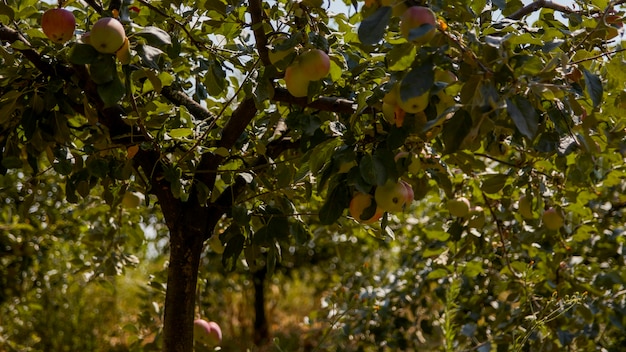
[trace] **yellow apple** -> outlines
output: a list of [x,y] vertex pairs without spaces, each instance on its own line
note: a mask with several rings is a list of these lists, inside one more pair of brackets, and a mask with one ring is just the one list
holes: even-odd
[[465,217],[469,214],[470,208],[470,203],[468,199],[464,197],[460,197],[455,199],[449,199],[446,204],[449,211],[453,216],[458,217]]
[[388,122],[393,125],[396,123],[396,111],[395,113],[396,107],[397,106],[384,102],[382,104],[382,110],[383,116],[387,122]]
[[330,68],[330,59],[328,55],[323,51],[318,49],[311,49],[301,54],[298,58],[299,64],[302,70],[306,76],[310,81],[316,81],[321,79],[325,77],[329,74]]
[[[285,35],[279,35],[274,37],[271,41],[271,45],[269,46],[268,55],[270,62],[275,66],[283,60],[289,56],[295,53],[295,48],[291,47],[282,50],[281,46],[289,38]],[[285,67],[283,66],[281,69]]]
[[300,66],[296,63],[287,67],[284,77],[287,89],[292,96],[297,97],[306,97],[308,94],[308,87],[310,81],[305,73]]
[[401,182],[388,181],[388,182],[381,186],[376,187],[374,196],[377,204],[382,210],[390,212],[402,212],[408,200],[411,198],[410,191],[401,180]]
[[[381,217],[384,211],[378,207],[374,204],[374,198],[371,194],[363,193],[359,192],[354,195],[350,202],[349,206],[349,210],[350,216],[354,218],[357,221],[365,224],[369,224],[378,221]],[[370,209],[373,205],[375,209],[372,216],[368,217],[366,216],[371,214],[372,208]],[[369,214],[364,214],[364,212],[368,212]]]
[[116,52],[116,56],[118,60],[122,65],[126,65],[130,64],[131,59],[131,55],[130,46],[128,38],[125,38],[124,43],[121,48],[117,51]]
[[424,111],[428,105],[429,101],[429,91],[423,94],[418,96],[412,97],[406,100],[398,99],[398,105],[404,112],[415,114]]
[[417,6],[412,6],[405,11],[401,17],[400,27],[400,31],[403,37],[411,41],[410,34],[413,29],[426,25],[430,25],[432,27],[427,32],[420,36],[412,39],[413,42],[419,44],[428,42],[433,38],[436,32],[437,20],[433,11],[427,7]]
[[564,220],[560,212],[551,206],[549,209],[545,210],[541,220],[548,230],[557,230],[561,228],[564,224]]
[[113,54],[123,46],[126,38],[124,27],[117,19],[109,17],[99,19],[92,27],[90,33],[90,43],[98,52],[108,54]]
[[76,24],[75,18],[72,12],[61,8],[56,8],[54,9],[50,9],[44,12],[41,19],[41,26],[44,33],[50,40],[56,43],[64,43],[68,41],[73,37]]
[[[407,167],[407,171],[412,174],[415,175],[421,172],[422,169],[421,162],[418,155],[412,153],[406,152],[401,152],[395,155],[395,161],[400,161]],[[400,160],[404,158],[406,160]]]

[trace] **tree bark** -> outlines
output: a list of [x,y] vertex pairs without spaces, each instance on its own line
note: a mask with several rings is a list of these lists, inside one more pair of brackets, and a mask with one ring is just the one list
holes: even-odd
[[193,326],[196,290],[199,264],[203,246],[203,234],[189,232],[184,224],[179,223],[170,229],[170,256],[165,304],[163,347],[163,352],[193,352]]
[[266,267],[264,267],[257,271],[253,272],[254,298],[255,321],[254,322],[254,342],[256,346],[260,346],[269,341],[269,328],[265,308],[265,284],[267,273]]

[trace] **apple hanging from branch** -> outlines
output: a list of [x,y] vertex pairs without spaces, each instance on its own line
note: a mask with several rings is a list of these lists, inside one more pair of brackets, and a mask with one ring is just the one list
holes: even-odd
[[222,338],[222,334],[220,326],[215,322],[211,321],[207,321],[203,319],[196,319],[194,322],[194,339],[195,341],[210,347],[214,347],[220,345]]
[[67,42],[73,37],[76,24],[75,18],[72,12],[68,10],[60,8],[56,8],[54,9],[50,9],[44,12],[41,19],[41,26],[44,33],[51,41],[61,44]]
[[436,32],[437,18],[433,11],[429,8],[421,6],[412,6],[405,11],[401,17],[400,27],[400,31],[403,37],[416,44],[422,44],[431,40],[434,36]]
[[98,52],[108,54],[114,54],[124,45],[126,37],[125,31],[123,26],[116,18],[106,17],[97,21],[92,27],[90,32],[89,41],[90,43]]

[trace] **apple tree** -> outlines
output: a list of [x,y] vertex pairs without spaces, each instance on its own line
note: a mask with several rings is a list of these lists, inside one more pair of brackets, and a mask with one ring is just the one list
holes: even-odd
[[[446,284],[459,264],[468,269],[463,278],[487,274],[489,280],[508,283],[514,293],[528,262],[545,265],[591,255],[587,245],[622,230],[612,218],[623,214],[626,87],[622,42],[623,0],[578,2],[576,9],[541,0],[525,6],[519,1],[353,1],[339,14],[328,9],[332,2],[237,0],[65,2],[54,4],[28,0],[0,2],[1,67],[0,72],[0,137],[2,173],[19,172],[37,178],[51,171],[63,176],[62,197],[75,204],[94,196],[108,206],[157,204],[170,234],[162,350],[191,352],[198,272],[205,242],[222,250],[222,264],[233,270],[243,257],[249,267],[263,267],[271,274],[287,249],[306,243],[318,229],[350,229],[358,222],[370,235],[389,239],[402,232],[403,210],[415,214],[443,203],[452,217],[413,217],[423,223],[425,236],[411,254],[413,259],[443,254],[442,248],[453,247],[455,255],[444,261],[426,261],[430,278]],[[476,252],[488,257],[489,270],[461,255]],[[524,20],[529,14],[539,14],[533,25]],[[570,286],[571,294],[582,293],[579,286]],[[46,15],[53,7],[68,10]],[[37,191],[37,182],[23,185]],[[624,257],[611,253],[622,266]]]

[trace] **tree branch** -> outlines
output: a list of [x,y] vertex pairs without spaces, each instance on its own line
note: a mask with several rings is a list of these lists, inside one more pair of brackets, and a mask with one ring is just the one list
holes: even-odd
[[268,66],[271,65],[268,54],[268,43],[264,28],[264,19],[263,6],[262,1],[258,0],[249,0],[249,12],[251,16],[252,24],[252,29],[255,37],[256,43],[256,47],[259,54],[260,59],[264,66]]
[[568,14],[577,12],[576,11],[566,6],[555,3],[549,0],[537,0],[525,6],[511,15],[506,17],[513,20],[519,20],[533,12],[537,11],[543,8],[553,9],[553,10]]
[[104,10],[103,8],[99,3],[94,0],[85,0],[85,2],[93,8],[97,13],[101,14]]
[[339,113],[350,114],[355,113],[355,103],[352,101],[347,99],[335,97],[321,97],[315,100],[309,102],[306,97],[295,97],[288,93],[287,89],[281,88],[276,88],[272,100],[279,102],[287,103],[297,105],[304,107],[308,107],[324,111],[330,111]]
[[171,102],[177,105],[186,107],[189,112],[198,120],[204,121],[205,120],[215,120],[217,117],[212,113],[205,108],[182,91],[175,89],[170,86],[164,86],[161,91],[161,95],[163,96]]

